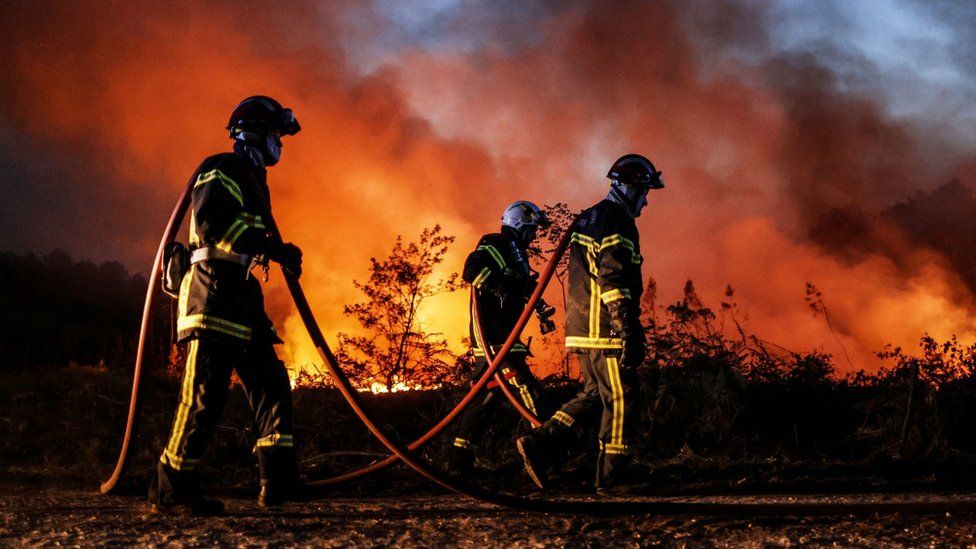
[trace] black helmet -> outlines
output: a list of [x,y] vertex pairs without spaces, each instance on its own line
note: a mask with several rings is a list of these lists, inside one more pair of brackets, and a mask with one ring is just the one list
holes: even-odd
[[243,100],[237,105],[232,113],[227,127],[232,137],[241,132],[248,132],[267,133],[273,131],[278,131],[283,135],[293,135],[299,132],[301,128],[291,108],[283,108],[279,102],[267,96],[252,96]]
[[647,158],[638,154],[628,154],[619,158],[613,165],[607,175],[608,178],[619,181],[625,184],[635,184],[644,185],[651,189],[659,189],[664,187],[664,183],[661,174]]

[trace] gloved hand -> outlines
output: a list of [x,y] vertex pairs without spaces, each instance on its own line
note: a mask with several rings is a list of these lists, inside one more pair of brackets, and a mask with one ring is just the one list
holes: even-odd
[[639,309],[628,299],[619,299],[608,304],[610,316],[611,329],[623,342],[623,348],[619,360],[621,367],[636,367],[643,363],[646,351],[646,343],[644,331],[639,319]]
[[542,299],[540,298],[535,307],[535,313],[539,321],[540,331],[543,336],[553,331],[555,331],[556,327],[554,322],[551,318],[556,311],[556,308],[551,306]]
[[292,243],[279,243],[272,246],[267,255],[269,259],[280,264],[283,269],[297,277],[301,276],[302,270],[302,252],[300,248]]

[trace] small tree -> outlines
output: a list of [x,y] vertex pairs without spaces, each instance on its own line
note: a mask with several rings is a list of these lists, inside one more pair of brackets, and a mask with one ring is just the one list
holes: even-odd
[[392,389],[399,382],[409,387],[453,381],[455,356],[449,349],[441,333],[426,333],[418,321],[418,314],[425,301],[436,295],[457,290],[463,283],[455,272],[445,279],[433,279],[433,271],[443,260],[444,256],[455,237],[443,234],[440,225],[422,230],[419,242],[404,243],[399,235],[390,254],[385,260],[370,259],[370,278],[364,283],[354,280],[354,286],[366,295],[366,301],[344,306],[344,313],[355,318],[371,335],[357,336],[340,333],[338,354],[341,361],[351,366],[362,385],[379,382]]
[[[530,245],[527,251],[528,258],[533,268],[541,271],[551,259],[552,255],[556,250],[558,244],[575,219],[576,214],[570,210],[566,204],[560,202],[553,205],[544,205],[543,210],[551,223],[549,227],[539,228],[536,241]],[[555,331],[541,336],[541,343],[543,347],[550,350],[554,356],[560,357],[562,367],[561,376],[568,378],[570,374],[570,365],[569,356],[566,352],[563,339],[564,333],[560,328]],[[554,278],[560,289],[561,302],[552,302],[550,305],[561,306],[564,311],[566,307],[566,278],[568,267],[569,254],[568,251],[560,257]]]

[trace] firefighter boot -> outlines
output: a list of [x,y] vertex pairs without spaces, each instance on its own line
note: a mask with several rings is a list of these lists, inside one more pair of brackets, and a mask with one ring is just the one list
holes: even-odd
[[464,479],[470,476],[474,469],[475,455],[471,449],[465,447],[455,446],[451,446],[450,455],[448,461],[448,471],[451,475],[461,479]]
[[286,500],[294,501],[300,499],[304,491],[298,478],[296,453],[294,448],[273,446],[257,448],[257,455],[260,473],[260,489],[257,501],[258,505],[263,508],[279,506]]
[[560,424],[549,421],[530,433],[517,439],[517,449],[523,459],[526,471],[535,484],[541,489],[545,489],[554,473],[556,468],[557,456],[564,454],[571,441],[574,432]]
[[224,504],[218,500],[204,498],[200,492],[198,480],[195,472],[178,471],[162,463],[158,463],[155,473],[149,487],[148,498],[151,505],[151,513],[168,514],[183,516],[218,516],[224,514]]
[[525,468],[527,473],[536,485],[541,489],[545,489],[547,485],[548,479],[546,472],[549,467],[548,460],[544,450],[544,445],[541,441],[540,433],[531,433],[517,439],[517,450],[523,459]]
[[598,458],[595,486],[597,494],[605,496],[624,496],[644,494],[650,490],[649,478],[652,472],[650,468],[637,464],[632,456],[628,454],[607,454],[601,451]]

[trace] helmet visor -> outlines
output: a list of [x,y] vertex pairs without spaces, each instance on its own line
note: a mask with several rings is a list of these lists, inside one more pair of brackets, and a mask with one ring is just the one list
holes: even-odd
[[282,110],[279,120],[281,135],[293,135],[297,133],[301,130],[301,127],[291,108],[286,108]]
[[545,228],[549,227],[552,224],[545,212],[541,210],[538,211],[533,213],[531,217],[532,221],[538,226]]

